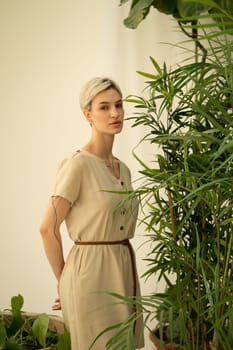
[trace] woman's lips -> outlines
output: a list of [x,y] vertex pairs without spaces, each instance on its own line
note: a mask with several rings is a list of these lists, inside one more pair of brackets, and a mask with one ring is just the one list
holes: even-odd
[[115,121],[117,122],[110,123],[110,125],[115,126],[120,126],[121,124],[121,122],[119,121]]

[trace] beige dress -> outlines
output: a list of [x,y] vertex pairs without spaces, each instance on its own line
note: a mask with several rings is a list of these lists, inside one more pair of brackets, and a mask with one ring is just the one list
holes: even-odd
[[[119,304],[119,300],[106,293],[112,292],[127,296],[132,296],[134,289],[134,281],[132,263],[129,248],[123,244],[111,245],[78,245],[74,244],[68,256],[60,281],[60,296],[64,321],[71,334],[72,350],[88,350],[95,337],[106,328],[123,321],[132,313],[132,308],[124,304]],[[124,198],[123,194],[112,193],[107,191],[127,191],[132,189],[129,168],[120,160],[120,179],[116,178],[106,166],[104,161],[98,157],[86,151],[82,150],[77,152],[62,162],[58,171],[52,196],[61,196],[71,202],[72,206],[66,219],[66,223],[70,238],[74,241],[117,241],[133,237],[137,218],[138,204],[136,200],[128,201],[122,206],[118,206],[119,202]],[[135,340],[135,348],[143,348],[142,323],[142,318],[136,323]],[[93,347],[93,350],[103,350],[107,341],[112,334],[111,332],[100,337]],[[137,294],[140,294],[138,279],[136,275]]]

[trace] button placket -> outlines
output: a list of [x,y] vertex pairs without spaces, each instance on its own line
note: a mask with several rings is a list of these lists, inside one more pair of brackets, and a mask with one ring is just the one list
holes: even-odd
[[[124,219],[123,218],[126,214],[126,208],[124,207],[122,207],[120,211],[120,214],[122,217],[124,223]],[[122,189],[125,185],[124,181],[121,179],[119,179],[119,184],[121,185]],[[125,228],[123,224],[121,224],[120,227],[120,231],[123,231]]]
[[120,214],[124,216],[126,213],[126,209],[124,208],[122,208],[121,212],[122,213]]

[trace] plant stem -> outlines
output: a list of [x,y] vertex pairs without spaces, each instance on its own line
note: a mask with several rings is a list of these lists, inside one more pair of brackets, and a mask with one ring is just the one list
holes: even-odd
[[176,228],[175,215],[174,211],[173,202],[171,194],[171,192],[169,189],[167,192],[169,208],[170,215],[171,221],[172,230],[173,236],[173,238],[176,242]]
[[185,29],[180,21],[178,21],[178,23],[183,33],[190,38],[195,42],[195,53],[196,59],[195,57],[196,62],[198,61],[197,57],[198,57],[197,49],[199,48],[202,52],[202,62],[205,62],[206,60],[207,55],[207,51],[203,45],[202,45],[198,39],[198,32],[196,27],[197,23],[197,21],[193,21],[191,22],[192,28],[192,34],[188,33]]

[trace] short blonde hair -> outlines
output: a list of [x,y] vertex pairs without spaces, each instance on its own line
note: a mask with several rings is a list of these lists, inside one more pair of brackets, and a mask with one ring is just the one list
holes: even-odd
[[91,110],[91,105],[92,101],[98,93],[103,92],[101,91],[107,90],[111,88],[115,89],[120,95],[122,98],[122,93],[120,88],[112,79],[106,78],[101,78],[97,77],[92,79],[85,84],[81,90],[80,95],[80,106],[82,110],[86,109]]

